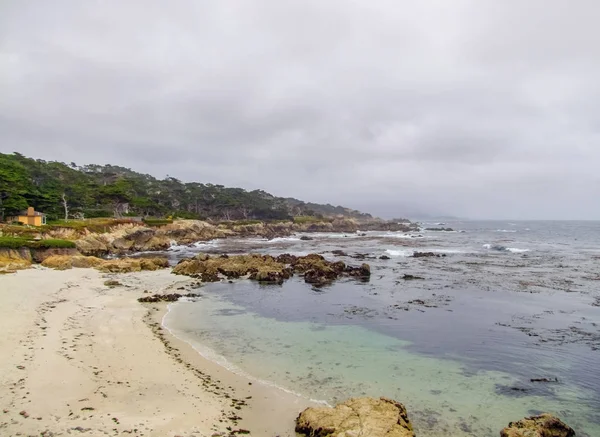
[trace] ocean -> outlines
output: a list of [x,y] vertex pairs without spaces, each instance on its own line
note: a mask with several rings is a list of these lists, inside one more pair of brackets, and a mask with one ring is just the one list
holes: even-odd
[[[443,223],[422,223],[423,229],[412,233],[372,232],[349,234],[307,234],[312,240],[301,240],[299,235],[271,240],[254,238],[218,240],[176,247],[167,252],[173,261],[199,253],[236,253],[301,254],[316,253],[354,265],[371,264],[372,276],[368,282],[345,279],[323,288],[312,288],[297,276],[281,285],[261,285],[247,280],[209,284],[198,289],[201,299],[171,304],[163,322],[172,333],[193,345],[199,353],[247,377],[331,405],[353,396],[388,396],[405,404],[418,436],[495,436],[510,422],[538,412],[553,412],[576,430],[578,436],[600,437],[600,222],[504,221],[450,221]],[[440,257],[412,258],[414,252],[433,252]],[[426,231],[426,227],[451,227],[454,232]],[[333,250],[343,251],[348,256],[333,256]]]

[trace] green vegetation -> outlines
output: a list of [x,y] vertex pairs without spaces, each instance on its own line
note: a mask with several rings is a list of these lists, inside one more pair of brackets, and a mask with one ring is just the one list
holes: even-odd
[[149,226],[160,226],[174,223],[172,219],[144,219],[144,224],[148,225]]
[[[71,218],[88,218],[169,217],[221,220],[288,220],[298,216],[323,217],[337,215],[368,219],[370,215],[338,206],[312,204],[289,198],[279,198],[261,190],[247,191],[240,188],[229,188],[208,183],[184,183],[170,176],[162,180],[121,167],[109,165],[91,165],[79,166],[74,163],[68,164],[31,159],[17,153],[0,155],[0,222],[6,217],[16,215],[29,206],[47,214],[47,218],[62,227],[70,226]],[[66,218],[70,219],[59,223],[55,221]]]
[[315,216],[296,216],[298,217],[294,217],[293,221],[298,224],[313,223],[326,221],[326,219],[317,217]]
[[0,237],[0,248],[17,249],[25,247],[28,248],[39,249],[62,248],[75,248],[76,246],[74,242],[66,240],[51,239],[41,240],[33,240],[25,238],[15,237]]

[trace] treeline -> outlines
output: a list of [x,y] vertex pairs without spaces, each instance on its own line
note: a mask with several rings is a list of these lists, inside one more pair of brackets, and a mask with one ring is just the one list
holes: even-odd
[[247,191],[240,188],[229,188],[208,183],[184,183],[171,177],[160,180],[150,175],[138,173],[127,168],[110,165],[89,165],[79,166],[73,162],[69,164],[32,159],[17,153],[0,155],[0,219],[17,214],[29,206],[47,214],[49,220],[79,217],[122,217],[126,216],[163,217],[169,216],[185,218],[228,220],[268,220],[289,219],[296,216],[328,216],[341,215],[369,220],[370,215],[338,206],[305,203],[296,199],[276,197],[262,190]]

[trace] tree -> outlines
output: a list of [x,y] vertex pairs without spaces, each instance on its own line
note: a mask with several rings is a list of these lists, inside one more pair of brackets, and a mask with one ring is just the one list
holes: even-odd
[[62,196],[61,196],[63,208],[64,208],[64,220],[67,221],[68,219],[68,215],[69,211],[68,204],[66,198],[66,194],[63,192]]

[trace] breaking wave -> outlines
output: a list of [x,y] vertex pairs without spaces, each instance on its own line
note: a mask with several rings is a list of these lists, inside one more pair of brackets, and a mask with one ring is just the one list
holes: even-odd
[[531,250],[529,249],[515,248],[506,247],[501,245],[493,244],[484,244],[483,246],[485,249],[502,252],[521,253],[527,252]]
[[402,250],[392,249],[388,249],[384,252],[388,255],[392,257],[408,257],[413,255],[413,251],[411,250]]

